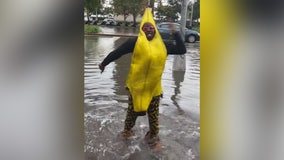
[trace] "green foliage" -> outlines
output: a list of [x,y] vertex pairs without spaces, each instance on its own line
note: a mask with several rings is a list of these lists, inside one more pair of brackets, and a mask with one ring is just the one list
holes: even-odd
[[85,35],[87,32],[87,34],[90,33],[96,33],[100,32],[100,30],[98,26],[90,25],[84,25],[84,31]]
[[168,20],[168,18],[174,19],[177,19],[178,18],[177,13],[173,7],[169,6],[159,6],[157,9],[157,17],[161,17],[165,16]]
[[176,13],[181,13],[181,8],[182,0],[168,0],[169,6],[173,7],[175,9],[173,11]]
[[146,0],[130,0],[128,4],[129,4],[129,10],[130,8],[129,12],[133,15],[133,21],[135,25],[136,23],[136,18],[138,14],[142,13],[147,6],[147,2],[149,1]]
[[197,0],[197,2],[195,2],[193,8],[194,6],[193,13],[193,19],[196,20],[200,18],[200,0]]
[[[164,6],[161,5],[161,2],[158,6],[156,10],[157,11],[156,15],[159,17],[161,17],[166,16],[164,17],[174,19],[178,18],[177,15],[177,13],[181,13],[181,5],[183,0],[168,0],[168,5]],[[193,4],[192,1],[189,2],[188,8],[187,12],[189,16],[191,14],[192,6],[193,5],[193,19],[195,20],[199,18],[200,18],[200,0],[196,0],[198,1]],[[187,18],[189,18],[188,16]]]
[[126,19],[129,14],[131,14],[133,15],[133,19],[134,23],[136,23],[136,19],[137,15],[141,13],[147,5],[148,0],[113,0],[112,6],[113,4],[114,8],[114,12],[117,14],[121,14],[124,15],[124,20]]
[[129,14],[129,7],[127,1],[129,0],[113,0],[113,3],[112,4],[114,8],[114,11],[117,15],[122,14],[124,17],[124,22],[125,20]]
[[166,17],[167,19],[171,18],[169,19],[176,19],[178,18],[178,14],[176,14],[181,12],[181,0],[168,0],[168,5],[164,6],[163,7],[161,2],[160,2],[156,10],[157,11],[156,16],[159,17]]
[[105,15],[112,14],[114,11],[112,7],[107,7],[103,9],[102,13]]
[[100,10],[102,7],[102,3],[104,2],[103,0],[101,4],[101,0],[84,0],[84,8],[88,15],[88,17],[90,13],[95,13],[95,12]]

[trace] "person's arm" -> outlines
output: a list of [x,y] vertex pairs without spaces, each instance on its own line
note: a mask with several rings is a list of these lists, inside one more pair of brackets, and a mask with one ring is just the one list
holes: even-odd
[[173,33],[174,40],[171,45],[166,45],[168,55],[169,54],[185,54],[186,52],[186,48],[180,34],[178,33],[180,32],[173,32],[172,35]]
[[99,64],[99,68],[101,71],[102,72],[104,71],[105,67],[106,66],[110,63],[114,61],[124,55],[128,53],[134,52],[133,51],[135,46],[136,40],[137,42],[137,37],[133,38],[131,38],[129,39],[116,49],[109,53],[105,59]]

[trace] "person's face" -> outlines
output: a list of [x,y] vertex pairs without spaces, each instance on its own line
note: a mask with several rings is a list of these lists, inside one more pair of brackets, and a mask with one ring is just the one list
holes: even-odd
[[149,41],[150,41],[154,38],[155,32],[155,28],[151,23],[147,22],[142,26],[142,29],[146,36],[148,40]]

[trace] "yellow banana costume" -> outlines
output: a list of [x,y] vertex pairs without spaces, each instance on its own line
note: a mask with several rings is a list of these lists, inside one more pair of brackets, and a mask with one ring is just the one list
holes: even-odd
[[[166,52],[166,48],[160,35],[156,27],[150,8],[146,8],[140,24],[140,29],[133,53],[132,58],[130,69],[127,79],[126,84],[129,89],[131,95],[133,100],[134,110],[136,112],[143,112],[147,110],[152,98],[161,94],[162,93],[161,80],[162,75],[164,68],[165,63],[167,54]],[[142,29],[143,23],[150,22],[155,28],[155,33],[154,38],[150,41],[148,41],[146,36]]]

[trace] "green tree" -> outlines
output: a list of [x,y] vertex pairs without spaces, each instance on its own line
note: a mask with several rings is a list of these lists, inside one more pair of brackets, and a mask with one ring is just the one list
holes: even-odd
[[113,0],[112,4],[114,8],[114,11],[117,15],[122,14],[124,18],[124,24],[126,21],[127,16],[128,18],[129,12],[129,8],[128,1],[131,1],[129,0]]
[[126,19],[130,13],[131,14],[133,15],[133,22],[135,27],[136,25],[136,20],[137,16],[143,12],[147,5],[148,1],[149,0],[113,0],[113,2],[112,4],[114,8],[114,12],[117,14],[122,14],[124,17],[124,22],[126,22]]
[[104,7],[102,13],[105,15],[113,14],[114,11],[112,7],[106,7],[105,9]]
[[166,19],[176,19],[178,18],[176,10],[172,6],[166,5],[168,6],[158,6],[157,9],[157,14],[156,12],[157,17],[162,18],[162,17],[166,17]]
[[87,14],[88,19],[89,19],[90,14],[94,13],[98,14],[97,13],[102,7],[102,3],[104,3],[104,1],[102,0],[84,0],[84,8]]
[[198,20],[200,17],[200,0],[196,0],[198,1],[194,3],[193,10],[193,20]]
[[178,13],[182,12],[181,11],[181,0],[168,0],[168,4],[169,5],[163,6],[160,0],[159,3],[156,11],[157,11],[156,13],[157,17],[166,17],[167,19],[171,18],[169,19],[177,19],[178,17]]
[[173,7],[174,11],[174,12],[179,13],[181,13],[181,8],[182,0],[168,0],[168,2],[169,6]]
[[138,14],[139,14],[146,8],[147,4],[148,1],[146,0],[128,0],[129,9],[129,13],[132,14],[133,18],[133,21],[134,25],[132,26],[136,26],[136,18]]

